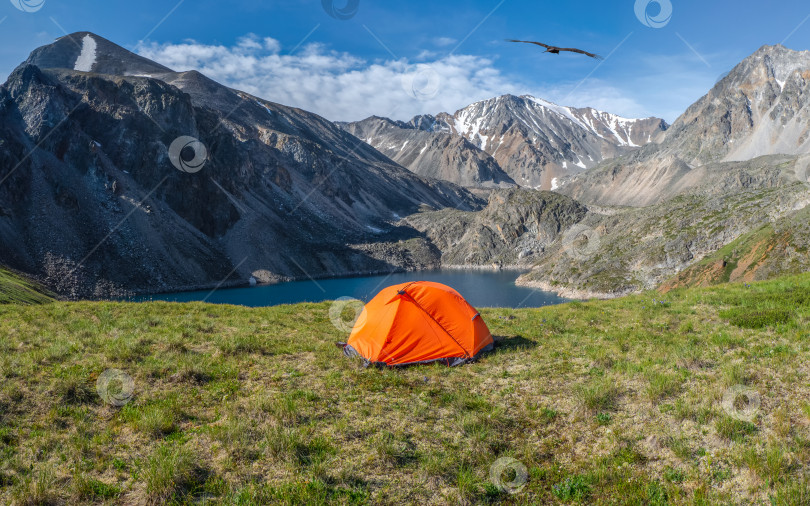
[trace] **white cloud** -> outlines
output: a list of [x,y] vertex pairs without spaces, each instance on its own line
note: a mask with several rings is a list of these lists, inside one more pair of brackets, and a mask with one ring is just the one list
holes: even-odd
[[443,47],[452,45],[458,42],[457,41],[457,40],[453,38],[449,37],[439,37],[435,39],[434,38],[434,43],[438,46]]
[[505,94],[530,94],[568,105],[591,106],[626,116],[648,116],[643,107],[618,89],[598,80],[590,80],[578,87],[576,82],[546,87],[527,86],[503,75],[491,59],[470,55],[452,55],[416,62],[405,59],[370,61],[349,54],[332,51],[319,44],[310,44],[302,47],[294,54],[282,54],[279,41],[249,34],[239,39],[234,46],[211,45],[190,41],[178,44],[147,44],[135,48],[139,54],[179,71],[195,69],[219,82],[271,101],[312,111],[332,120],[358,120],[374,115],[406,120],[419,114],[455,111],[473,102]]

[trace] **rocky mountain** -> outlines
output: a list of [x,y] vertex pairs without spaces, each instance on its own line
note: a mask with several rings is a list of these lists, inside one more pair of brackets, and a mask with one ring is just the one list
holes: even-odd
[[666,292],[677,288],[689,286],[709,286],[724,282],[749,282],[769,279],[774,277],[810,271],[810,223],[810,205],[795,213],[791,213],[773,220],[745,234],[676,274],[662,283],[659,290]]
[[469,212],[449,208],[415,214],[403,219],[402,223],[419,231],[441,252],[441,265],[459,267],[530,267],[533,261],[559,238],[561,234],[585,218],[588,212],[586,208],[574,200],[553,192],[514,188],[506,190],[496,190],[491,193],[486,207],[482,210]]
[[[589,108],[580,109],[560,106],[531,96],[506,95],[475,103],[452,114],[442,113],[435,116],[417,116],[407,123],[374,118],[342,125],[345,129],[373,146],[394,160],[419,174],[430,175],[439,174],[451,181],[468,186],[483,186],[504,185],[504,178],[493,166],[493,162],[518,185],[539,189],[555,189],[558,179],[594,167],[601,161],[628,153],[659,139],[668,126],[659,118],[628,119]],[[460,143],[459,136],[469,143]]]
[[437,132],[422,128],[422,124],[414,120],[408,123],[377,117],[372,117],[360,122],[340,125],[347,131],[360,138],[382,153],[419,175],[448,181],[467,187],[492,188],[497,187],[515,187],[515,182],[501,168],[496,160],[486,152],[480,149],[464,137],[446,132]]
[[[536,260],[535,269],[518,282],[567,294],[610,296],[658,287],[665,291],[680,286],[711,284],[724,281],[749,281],[810,269],[806,253],[810,235],[804,223],[810,204],[810,145],[807,140],[810,135],[810,51],[796,52],[780,46],[765,46],[743,61],[673,124],[660,143],[648,145],[629,155],[608,161],[585,173],[564,180],[559,191],[584,203],[591,212],[578,226],[589,234],[581,234],[580,247],[562,237]],[[570,255],[584,244],[590,244],[588,255]]]
[[722,179],[728,167],[735,166],[733,162],[742,162],[769,155],[797,155],[810,153],[810,79],[810,51],[793,51],[778,45],[763,47],[738,65],[672,124],[659,143],[649,145],[623,158],[612,160],[587,173],[576,175],[561,183],[561,191],[583,201],[606,205],[649,205],[704,183],[709,178]]
[[[719,195],[708,192],[695,192],[681,195],[652,206],[641,208],[608,208],[588,206],[589,212],[584,219],[565,231],[534,260],[533,270],[517,279],[519,284],[578,298],[619,296],[655,288],[667,283],[679,286],[672,278],[695,281],[701,276],[680,273],[697,273],[695,266],[716,255],[729,245],[766,229],[788,230],[787,224],[801,221],[796,216],[806,216],[810,200],[807,184],[795,182],[778,188],[747,189]],[[726,255],[730,258],[738,258],[739,272],[725,271],[725,264],[712,276],[700,269],[705,276],[700,283],[747,279],[759,279],[810,266],[805,247],[810,241],[807,227],[801,226],[791,237],[793,244],[767,241],[781,234],[762,235],[763,240],[747,250],[733,248]],[[757,276],[753,272],[764,266]],[[685,281],[680,286],[691,284]]]
[[[459,186],[415,175],[329,121],[308,112],[269,102],[220,85],[195,71],[177,72],[138,56],[94,34],[81,31],[34,51],[11,75],[0,91],[0,263],[29,274],[66,297],[90,297],[245,283],[252,277],[257,281],[422,267],[422,251],[427,247],[416,231],[393,227],[400,218],[424,208],[476,210],[484,203]],[[418,252],[410,255],[409,244]]]

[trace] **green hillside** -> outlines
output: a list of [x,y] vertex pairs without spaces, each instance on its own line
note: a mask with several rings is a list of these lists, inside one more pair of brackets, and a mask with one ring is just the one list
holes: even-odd
[[0,267],[0,304],[39,304],[49,302],[53,300],[46,290],[31,282],[11,272]]
[[[347,337],[330,322],[327,303],[254,309],[222,305],[154,303],[64,303],[0,306],[0,503],[45,504],[103,503],[314,504],[490,503],[679,504],[752,503],[807,504],[810,494],[806,465],[810,458],[810,396],[808,322],[810,318],[810,274],[754,284],[671,291],[663,301],[658,293],[537,309],[481,311],[498,341],[497,349],[475,364],[453,369],[437,365],[394,370],[365,369],[341,355],[333,343]],[[104,399],[123,406],[105,404],[97,387],[114,367],[133,378],[131,398],[126,375],[113,376]],[[498,467],[511,463],[513,471],[498,473]]]
[[780,275],[797,274],[810,270],[810,206],[794,214],[776,220],[746,234],[684,270],[680,272],[662,285],[662,290],[666,291],[675,287],[698,286],[708,286],[725,282],[746,282],[764,280]]

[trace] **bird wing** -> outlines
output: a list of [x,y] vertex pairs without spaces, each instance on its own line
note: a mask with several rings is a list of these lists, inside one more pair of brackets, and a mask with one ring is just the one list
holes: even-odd
[[604,59],[600,55],[588,52],[580,49],[574,48],[557,48],[561,51],[565,51],[583,54],[592,58],[602,60]]
[[544,47],[545,48],[550,49],[553,47],[546,44],[538,42],[532,41],[517,40],[511,39],[507,39],[507,41],[511,42],[524,43],[533,44]]

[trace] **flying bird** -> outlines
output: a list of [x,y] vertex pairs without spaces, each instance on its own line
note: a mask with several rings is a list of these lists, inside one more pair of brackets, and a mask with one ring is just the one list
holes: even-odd
[[534,44],[546,48],[546,53],[558,54],[562,51],[571,52],[582,54],[597,59],[602,60],[603,58],[597,54],[591,53],[580,49],[574,48],[564,48],[553,46],[548,45],[543,43],[532,41],[526,41],[520,40],[508,39],[506,40],[510,42],[523,43]]

